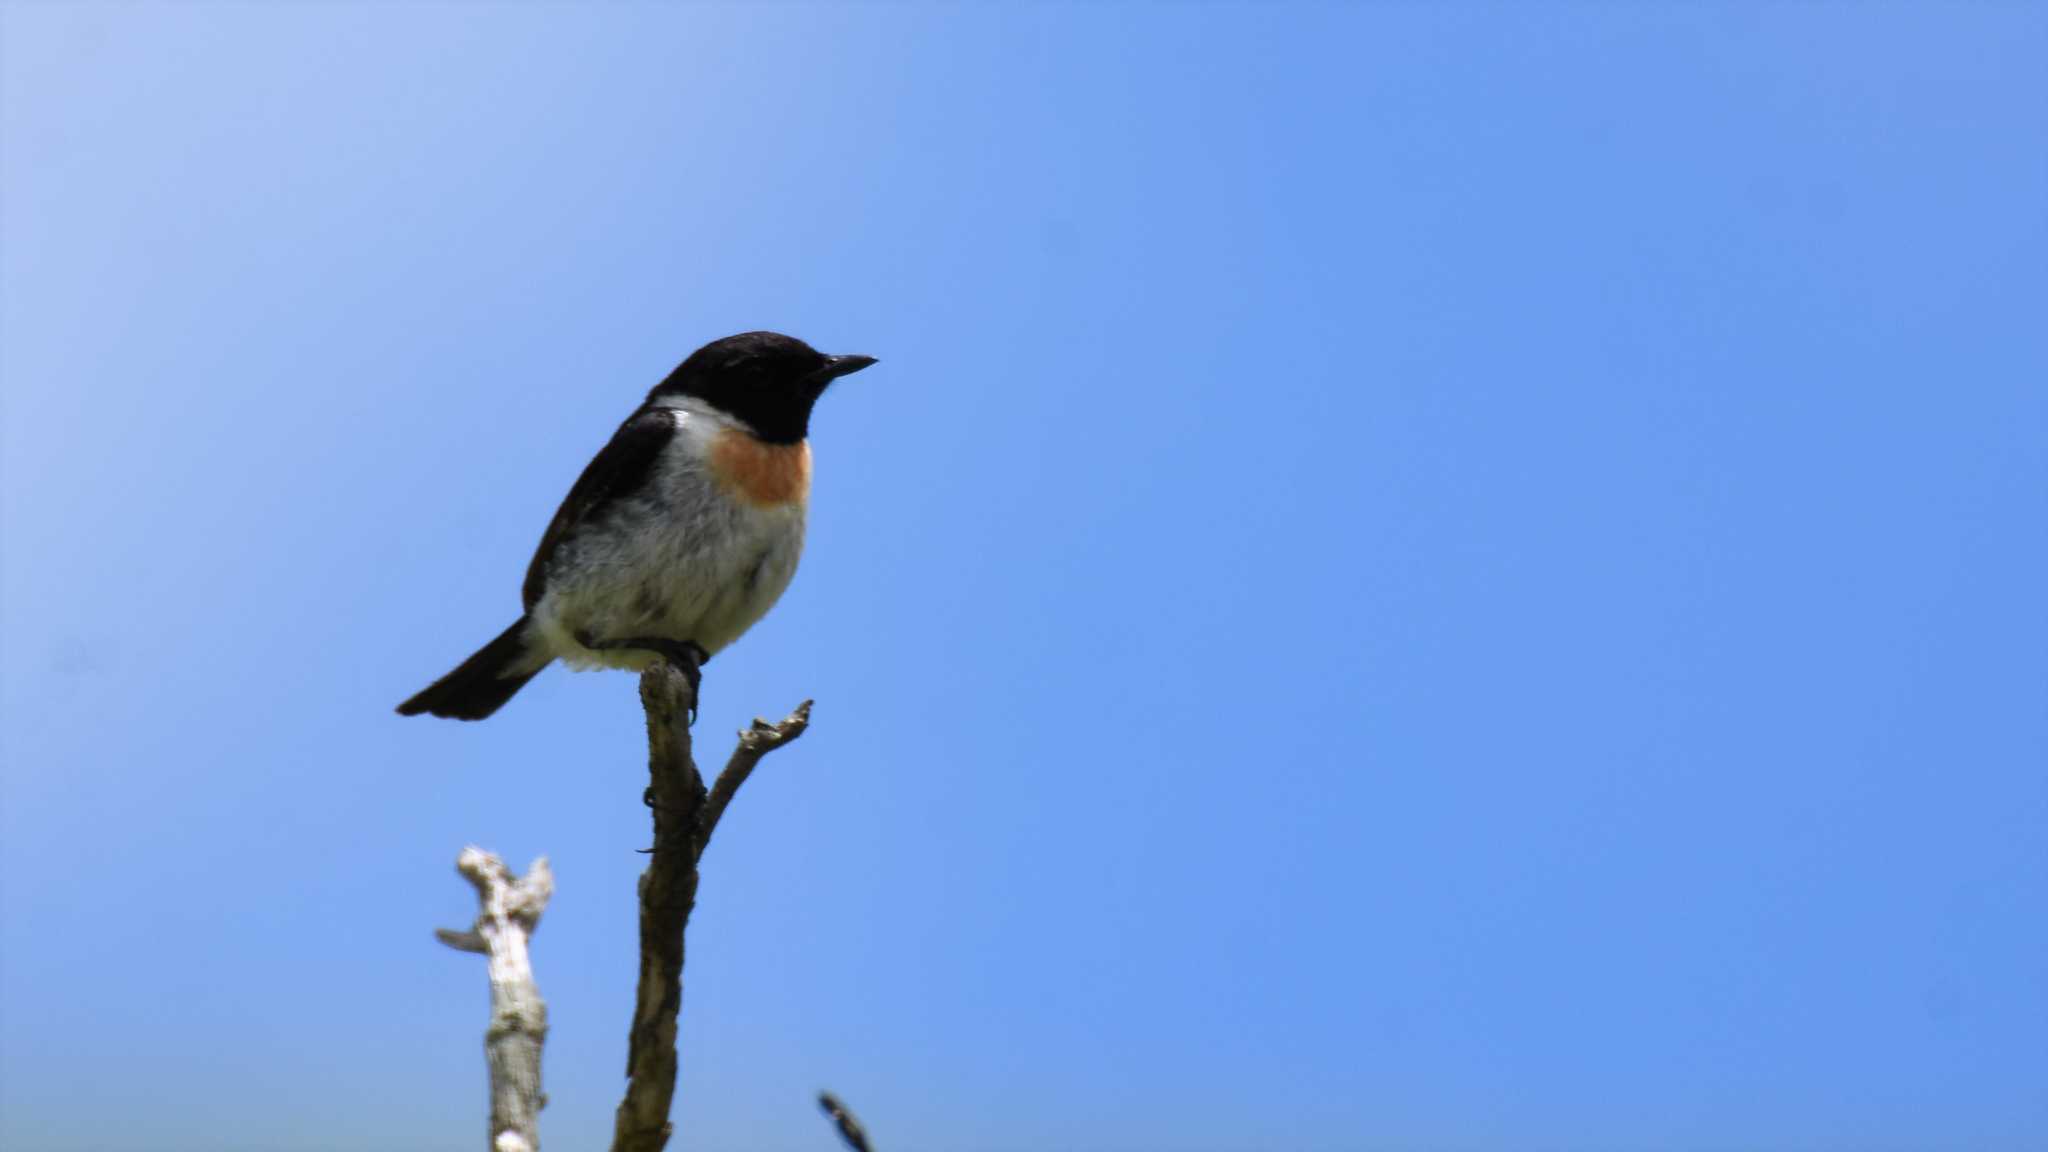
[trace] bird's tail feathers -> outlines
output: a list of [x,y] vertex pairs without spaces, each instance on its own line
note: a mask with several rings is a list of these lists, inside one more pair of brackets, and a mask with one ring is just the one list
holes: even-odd
[[524,616],[452,671],[398,706],[397,713],[410,716],[423,713],[463,720],[480,720],[493,714],[549,662],[549,657],[530,648],[527,637],[529,618]]

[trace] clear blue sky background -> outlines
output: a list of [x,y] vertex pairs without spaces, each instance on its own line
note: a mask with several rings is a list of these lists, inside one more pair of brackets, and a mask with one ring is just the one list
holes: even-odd
[[483,966],[429,936],[473,909],[450,863],[466,841],[559,869],[536,960],[553,1012],[546,1130],[555,1148],[600,1147],[621,1085],[645,765],[631,677],[551,671],[486,725],[397,719],[390,708],[509,622],[527,555],[567,484],[649,385],[702,340],[764,326],[884,360],[825,401],[810,552],[782,607],[709,670],[704,738],[816,696],[814,732],[755,777],[712,852],[691,945],[678,1148],[830,1149],[811,1091],[844,1092],[891,1149],[2041,1149],[2048,1133],[2048,11],[2037,5],[1130,8],[9,7],[3,19],[4,935],[0,935],[0,1142],[12,1152],[474,1148],[482,1138]]

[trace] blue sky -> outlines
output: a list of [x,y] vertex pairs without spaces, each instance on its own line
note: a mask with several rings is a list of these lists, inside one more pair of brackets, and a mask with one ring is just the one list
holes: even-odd
[[701,341],[762,326],[884,361],[828,397],[814,426],[819,475],[804,567],[778,611],[709,669],[701,739],[816,696],[815,729],[754,777],[711,853],[691,942],[678,1148],[828,1149],[810,1092],[840,1091],[890,1149],[2025,1149],[2048,1135],[2048,79],[2048,9],[2022,5],[708,7],[328,6],[9,6],[0,20],[0,1144],[21,1152],[474,1148],[482,1130],[482,966],[431,941],[473,907],[451,863],[465,842],[555,862],[560,888],[535,947],[553,1017],[544,1133],[555,1147],[596,1147],[621,1089],[645,767],[631,677],[550,671],[485,725],[398,719],[390,708],[510,621],[525,560],[561,493],[642,392]]

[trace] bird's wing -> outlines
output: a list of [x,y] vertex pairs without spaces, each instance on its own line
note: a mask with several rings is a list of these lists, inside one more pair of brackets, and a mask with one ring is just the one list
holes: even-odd
[[561,504],[536,551],[524,580],[523,597],[526,608],[530,611],[544,592],[547,567],[557,548],[613,498],[636,492],[647,482],[665,447],[676,433],[675,415],[664,409],[643,409],[627,419],[610,441],[590,462]]

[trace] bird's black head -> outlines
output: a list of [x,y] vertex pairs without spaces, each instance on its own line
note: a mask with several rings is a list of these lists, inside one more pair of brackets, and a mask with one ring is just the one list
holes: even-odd
[[748,424],[763,441],[794,444],[806,438],[809,418],[815,402],[833,380],[871,365],[875,359],[864,355],[824,355],[798,339],[772,332],[756,331],[719,339],[695,351],[649,394],[648,402],[687,397],[699,399]]

